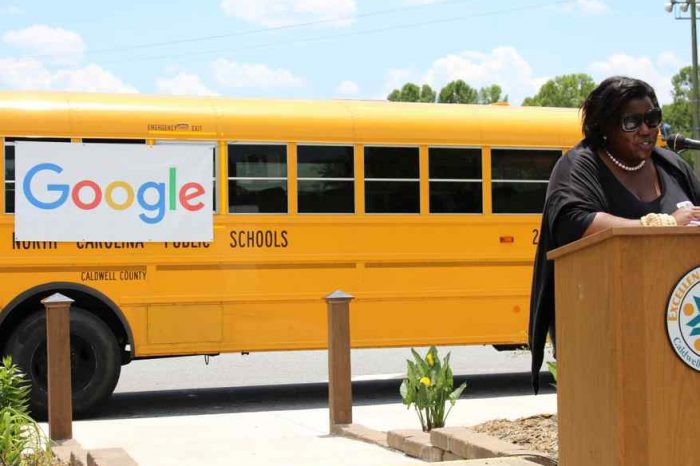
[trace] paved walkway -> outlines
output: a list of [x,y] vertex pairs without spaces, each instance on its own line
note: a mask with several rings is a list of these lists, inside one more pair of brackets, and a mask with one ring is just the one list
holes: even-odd
[[[75,421],[73,429],[74,438],[86,449],[122,447],[141,466],[165,466],[184,465],[229,466],[233,464],[247,466],[346,466],[385,466],[423,463],[399,453],[359,441],[328,435],[328,410],[324,408],[177,416],[168,416],[128,419]],[[448,426],[463,425],[467,426],[498,418],[512,419],[536,414],[556,412],[556,394],[464,399],[459,401],[447,419]],[[416,413],[399,403],[355,406],[353,412],[353,422],[378,430],[419,428]]]

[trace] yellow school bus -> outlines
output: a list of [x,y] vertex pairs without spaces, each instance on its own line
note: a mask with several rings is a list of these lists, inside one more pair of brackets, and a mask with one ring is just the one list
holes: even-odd
[[[299,101],[32,92],[0,92],[0,186],[0,347],[27,371],[33,384],[32,407],[40,414],[46,406],[45,320],[41,300],[57,291],[75,300],[71,309],[74,409],[84,414],[112,394],[122,365],[132,360],[164,356],[326,348],[327,340],[325,295],[339,288],[351,295],[351,339],[354,349],[424,345],[487,344],[506,347],[526,343],[531,272],[547,180],[556,160],[581,137],[577,110],[533,107],[396,103],[375,101]],[[73,144],[206,144],[214,161],[214,241],[203,243],[76,242],[20,241],[14,236],[15,143],[26,140]]]

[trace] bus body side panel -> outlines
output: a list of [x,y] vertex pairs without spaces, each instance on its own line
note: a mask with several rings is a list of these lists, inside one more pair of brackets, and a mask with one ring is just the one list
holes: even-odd
[[[536,216],[467,217],[423,219],[416,216],[397,219],[348,216],[344,219],[304,217],[282,220],[278,217],[237,219],[215,226],[215,243],[46,243],[13,241],[11,223],[0,224],[0,236],[5,266],[0,269],[0,278],[5,284],[2,299],[7,300],[40,283],[69,281],[95,287],[116,302],[133,328],[136,357],[214,352],[324,348],[327,339],[325,295],[339,288],[356,296],[351,305],[352,342],[355,348],[437,344],[492,344],[525,343],[526,337],[530,277],[534,247],[532,230],[538,227]],[[502,243],[501,236],[513,236],[514,242]]]

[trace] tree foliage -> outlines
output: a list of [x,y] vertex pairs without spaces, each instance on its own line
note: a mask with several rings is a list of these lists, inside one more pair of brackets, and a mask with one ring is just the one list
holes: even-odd
[[502,95],[502,88],[496,84],[480,88],[478,91],[470,86],[464,80],[456,80],[446,84],[440,91],[439,94],[428,84],[423,84],[420,88],[417,84],[409,82],[405,84],[399,89],[394,89],[387,97],[388,101],[403,102],[445,103],[482,104],[490,104],[500,102],[507,102],[508,97]]
[[692,70],[691,66],[686,66],[673,76],[672,81],[673,89],[672,94],[673,100],[671,104],[667,104],[662,107],[664,121],[672,126],[672,132],[678,132],[690,135],[692,132],[692,109],[691,105],[692,99]]
[[473,104],[478,102],[478,91],[467,84],[464,80],[458,79],[447,84],[442,88],[438,96],[438,103],[444,103]]
[[535,96],[524,99],[523,106],[563,107],[578,108],[596,85],[592,77],[584,73],[561,75],[549,80],[541,86],[538,92]]
[[419,99],[420,102],[428,103],[432,103],[436,101],[436,93],[428,84],[423,84],[421,88]]
[[477,101],[481,104],[492,104],[500,102],[508,102],[508,95],[502,96],[502,89],[498,84],[494,84],[489,86],[483,87],[479,91]]
[[416,84],[412,83],[405,83],[401,89],[395,89],[388,95],[388,100],[392,101],[413,102],[417,102],[420,94],[420,88]]
[[[692,66],[686,66],[672,77],[672,84],[673,88],[672,93],[673,100],[671,104],[662,105],[662,109],[664,122],[670,125],[672,133],[682,133],[689,136],[693,136],[692,105]],[[695,155],[697,151],[686,151],[681,154],[685,160],[694,165]]]
[[420,87],[414,83],[405,83],[400,89],[394,89],[387,98],[389,101],[412,102],[434,102],[436,97],[435,91],[428,85],[424,84]]

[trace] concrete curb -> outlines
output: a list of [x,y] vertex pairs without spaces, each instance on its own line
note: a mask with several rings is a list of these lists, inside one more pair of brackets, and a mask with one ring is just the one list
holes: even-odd
[[97,449],[88,451],[83,449],[81,445],[75,440],[68,440],[66,441],[55,442],[51,449],[57,459],[71,466],[139,466],[122,448]]
[[533,466],[537,464],[547,466],[557,465],[555,460],[540,452],[529,450],[488,435],[475,432],[465,427],[455,427],[436,429],[428,433],[417,430],[394,430],[387,432],[376,431],[358,424],[336,425],[333,433],[338,435],[380,445],[380,446],[401,451],[410,456],[429,462],[439,464],[446,461],[453,466],[475,466],[480,465],[507,466]]

